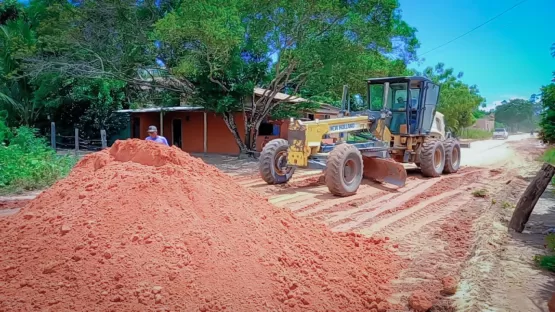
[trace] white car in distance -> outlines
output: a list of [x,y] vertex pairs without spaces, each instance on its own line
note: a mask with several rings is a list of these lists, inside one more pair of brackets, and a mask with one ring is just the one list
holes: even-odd
[[493,139],[499,139],[499,138],[503,139],[507,139],[509,135],[505,128],[495,128],[493,134]]

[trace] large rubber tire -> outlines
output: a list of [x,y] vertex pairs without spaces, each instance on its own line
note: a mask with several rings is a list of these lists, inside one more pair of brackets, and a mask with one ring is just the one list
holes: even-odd
[[281,170],[279,162],[287,160],[287,152],[289,145],[287,140],[281,139],[274,139],[267,143],[260,154],[259,163],[259,171],[262,178],[267,184],[282,184],[288,182],[294,173],[294,167],[287,167],[286,170]]
[[348,144],[339,144],[329,154],[326,164],[325,177],[326,184],[330,192],[334,195],[343,197],[352,195],[356,193],[362,180],[363,168],[362,156],[359,150],[354,145]]
[[431,140],[423,143],[420,154],[420,166],[422,175],[426,177],[438,177],[442,174],[445,164],[445,150],[443,145],[441,141],[437,140]]
[[459,170],[460,166],[461,154],[460,145],[458,141],[453,139],[448,139],[444,141],[445,157],[445,165],[442,173],[448,174],[455,173]]

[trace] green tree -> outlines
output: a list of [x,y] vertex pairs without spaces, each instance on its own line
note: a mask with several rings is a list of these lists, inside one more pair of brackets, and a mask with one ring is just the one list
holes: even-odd
[[[555,143],[555,72],[553,72],[553,76],[552,83],[541,88],[541,98],[540,105],[541,103],[540,111],[541,117],[539,125],[541,126],[540,137],[546,142],[551,143]],[[555,42],[551,47],[551,54],[555,59]]]
[[31,80],[25,75],[24,60],[27,57],[34,54],[36,50],[36,34],[31,28],[22,6],[15,1],[7,1],[0,4],[0,106],[0,110],[6,111],[9,114],[7,120],[9,125],[23,124],[29,126],[34,124],[43,109],[42,105],[33,101],[33,88],[31,84]]
[[510,131],[514,132],[519,131],[523,131],[527,132],[536,128],[539,120],[539,105],[523,99],[513,99],[506,103],[496,107],[495,116],[496,121],[501,123],[508,127]]
[[[24,55],[17,53],[21,74],[30,86],[30,104],[39,105],[43,119],[47,113],[54,118],[62,132],[72,132],[74,126],[81,127],[85,136],[92,135],[98,137],[99,129],[105,129],[111,133],[116,133],[124,124],[114,110],[125,107],[140,107],[150,105],[178,105],[180,94],[190,92],[191,86],[188,82],[178,81],[160,69],[156,62],[156,56],[159,52],[150,36],[154,22],[182,1],[171,0],[153,1],[130,1],[108,0],[71,2],[58,0],[33,0],[25,10],[26,22],[31,25],[36,39],[33,52]],[[27,107],[26,112],[34,111]]]
[[[155,37],[163,42],[165,53],[164,61],[171,69],[173,74],[189,79],[202,87],[200,97],[205,98],[204,106],[222,114],[241,151],[246,152],[254,150],[259,126],[264,118],[284,101],[274,101],[277,92],[300,93],[305,86],[312,90],[310,95],[322,95],[328,88],[338,88],[351,79],[359,83],[352,83],[360,88],[365,73],[358,70],[355,76],[350,76],[351,69],[378,62],[389,64],[390,60],[380,56],[384,53],[393,53],[408,61],[412,60],[418,43],[415,36],[415,30],[402,21],[396,0],[370,0],[351,2],[325,0],[319,1],[284,0],[272,1],[260,0],[256,1],[234,0],[224,2],[213,0],[204,0],[184,3],[156,24]],[[243,106],[244,98],[251,94],[254,86],[264,87],[268,90],[265,95],[247,107]],[[233,116],[233,112],[246,110],[245,138],[240,137]]]
[[543,140],[550,143],[555,143],[555,83],[552,83],[541,88],[541,102],[543,113],[542,111],[540,123],[541,129],[540,134]]
[[476,85],[469,86],[461,81],[463,75],[462,71],[455,75],[453,68],[445,68],[444,63],[439,63],[434,67],[427,67],[422,74],[441,86],[440,87],[440,95],[437,110],[444,114],[447,127],[451,128],[454,132],[459,132],[464,128],[472,125],[476,119],[472,114],[486,101],[480,94]]

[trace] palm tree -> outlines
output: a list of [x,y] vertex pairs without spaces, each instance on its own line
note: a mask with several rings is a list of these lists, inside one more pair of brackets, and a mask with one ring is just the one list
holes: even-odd
[[31,127],[39,115],[41,108],[36,106],[33,100],[30,84],[30,79],[27,77],[17,77],[21,72],[21,53],[32,51],[33,48],[36,43],[36,38],[28,23],[24,19],[9,20],[6,24],[0,26],[0,108],[7,111],[16,120],[20,123]]
[[13,105],[16,105],[15,101],[12,98],[5,94],[1,92],[0,93],[0,103],[5,103]]

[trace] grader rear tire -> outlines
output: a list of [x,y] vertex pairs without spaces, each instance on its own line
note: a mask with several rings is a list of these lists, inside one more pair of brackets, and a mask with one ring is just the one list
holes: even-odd
[[459,170],[460,166],[461,153],[460,149],[460,145],[458,141],[453,139],[448,139],[444,142],[445,154],[445,166],[442,173],[448,174],[455,173]]
[[426,177],[439,177],[442,173],[444,169],[445,165],[445,150],[443,145],[441,141],[437,140],[431,140],[423,143],[421,148],[420,161],[420,166],[422,175]]
[[281,139],[274,139],[265,145],[260,155],[259,162],[259,171],[262,178],[267,184],[282,184],[288,182],[294,173],[294,167],[286,167],[287,161],[287,153],[289,145],[287,140]]
[[325,177],[326,184],[330,192],[334,195],[343,197],[352,195],[356,193],[362,180],[363,168],[362,156],[360,152],[355,146],[348,144],[339,144],[329,154],[326,164]]

